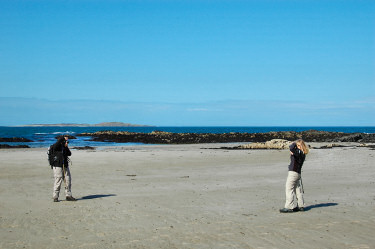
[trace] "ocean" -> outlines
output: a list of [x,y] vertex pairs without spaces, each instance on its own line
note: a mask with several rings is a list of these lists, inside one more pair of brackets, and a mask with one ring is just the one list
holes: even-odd
[[[107,130],[137,132],[149,133],[153,131],[161,131],[177,133],[228,133],[232,132],[247,133],[261,133],[275,131],[294,131],[298,132],[308,130],[314,130],[334,132],[357,133],[375,133],[375,127],[304,127],[0,127],[0,137],[22,137],[34,141],[32,142],[19,143],[1,142],[0,144],[19,145],[27,145],[35,148],[42,147],[46,148],[57,140],[54,138],[59,135],[66,134],[74,136],[80,133],[102,131]],[[76,137],[78,138],[70,141],[70,147],[79,146],[120,146],[139,145],[142,143],[125,143],[99,142],[89,141],[91,137]]]

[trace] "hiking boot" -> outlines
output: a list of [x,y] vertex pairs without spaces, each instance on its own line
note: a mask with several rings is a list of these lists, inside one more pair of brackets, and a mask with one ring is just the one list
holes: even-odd
[[76,199],[75,198],[71,196],[67,196],[66,199],[66,201],[76,201]]
[[279,213],[291,213],[296,212],[292,209],[283,208],[283,209],[278,210],[281,212]]
[[58,199],[59,198],[53,198],[53,202],[59,202]]
[[298,211],[303,212],[305,211],[304,207],[300,207],[299,209],[298,207]]

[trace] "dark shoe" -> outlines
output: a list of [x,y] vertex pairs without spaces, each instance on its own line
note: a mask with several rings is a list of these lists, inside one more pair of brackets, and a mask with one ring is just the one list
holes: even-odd
[[76,201],[76,199],[75,198],[71,196],[67,196],[66,199],[66,201]]
[[292,213],[295,211],[292,209],[283,208],[283,209],[278,210],[281,212],[279,213]]
[[298,211],[303,212],[305,211],[304,207],[300,207],[299,209],[298,207]]
[[58,199],[59,198],[53,198],[53,202],[59,202]]

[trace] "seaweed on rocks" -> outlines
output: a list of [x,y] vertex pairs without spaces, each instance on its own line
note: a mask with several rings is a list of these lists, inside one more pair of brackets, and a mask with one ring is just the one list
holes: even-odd
[[258,133],[241,133],[235,132],[218,134],[214,133],[176,133],[160,131],[154,131],[150,133],[142,133],[122,131],[115,132],[106,130],[108,131],[100,131],[92,133],[85,133],[77,134],[77,136],[87,136],[91,137],[91,141],[95,141],[123,143],[165,144],[188,144],[211,143],[249,142],[265,142],[274,139],[282,139],[292,141],[301,138],[308,142],[345,142],[349,140],[356,140],[356,142],[375,142],[375,138],[374,134],[333,132],[311,130],[299,132],[289,131]]

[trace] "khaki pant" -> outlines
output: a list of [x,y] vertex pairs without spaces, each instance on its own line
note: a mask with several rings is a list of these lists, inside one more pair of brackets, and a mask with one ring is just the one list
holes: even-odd
[[[288,171],[288,176],[287,178],[285,191],[286,193],[286,199],[285,208],[289,209],[293,209],[297,207],[297,203],[299,208],[306,206],[305,205],[302,190],[300,183],[301,175],[296,172],[292,171]],[[295,199],[298,199],[296,204]]]
[[[63,168],[61,167],[53,167],[54,179],[55,179],[54,183],[53,198],[58,198],[59,196],[61,186],[64,180],[63,179]],[[65,172],[65,193],[66,197],[70,197],[72,196],[71,189],[71,176],[70,172],[69,167],[66,167],[64,168]]]

